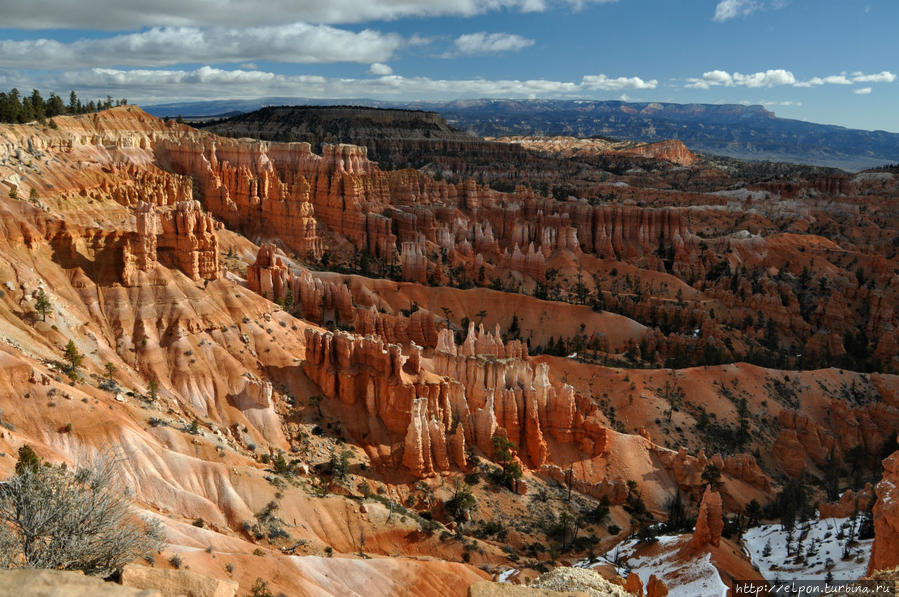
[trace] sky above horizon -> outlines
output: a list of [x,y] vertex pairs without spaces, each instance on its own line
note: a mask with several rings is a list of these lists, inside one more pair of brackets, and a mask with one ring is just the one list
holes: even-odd
[[899,132],[899,35],[899,0],[441,0],[145,0],[141,2],[106,0],[74,3],[69,0],[0,0],[0,89],[39,90],[46,96],[52,91],[66,98],[72,88],[84,99],[111,96],[144,105],[178,101],[288,97],[329,99],[362,98],[405,101],[499,98],[621,99],[627,101],[761,104],[781,117],[859,128]]

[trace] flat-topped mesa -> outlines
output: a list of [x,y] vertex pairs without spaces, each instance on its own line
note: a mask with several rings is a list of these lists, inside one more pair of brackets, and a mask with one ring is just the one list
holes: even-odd
[[0,158],[15,154],[17,149],[26,149],[30,152],[108,152],[122,150],[127,160],[141,161],[144,157],[130,150],[151,148],[154,143],[162,139],[173,139],[192,131],[189,127],[171,122],[167,123],[148,114],[136,106],[122,106],[87,115],[54,117],[55,128],[38,127],[31,125],[5,125],[0,140]]
[[170,268],[178,269],[193,280],[214,280],[222,277],[218,253],[218,241],[214,231],[221,226],[194,201],[177,202],[174,209],[159,212],[151,203],[139,202],[135,208],[136,222],[136,232],[128,234],[122,247],[123,259],[122,281],[127,287],[139,284],[139,272],[150,272],[158,263]]
[[324,324],[327,320],[339,323],[352,323],[356,317],[351,294],[348,287],[344,284],[313,277],[310,271],[305,268],[296,273],[286,266],[281,258],[275,254],[275,247],[271,245],[263,245],[258,252],[256,262],[247,268],[247,284],[250,289],[275,302],[288,301],[287,309],[295,308],[299,314],[306,319]]
[[646,144],[642,144],[632,148],[611,151],[610,153],[627,156],[652,158],[666,160],[682,166],[691,166],[696,160],[695,155],[679,140],[667,140],[659,142]]

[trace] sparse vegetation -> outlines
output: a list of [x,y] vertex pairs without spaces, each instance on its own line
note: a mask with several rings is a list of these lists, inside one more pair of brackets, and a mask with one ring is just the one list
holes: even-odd
[[83,355],[78,350],[73,340],[69,340],[64,349],[64,357],[69,365],[67,371],[68,374],[73,377],[77,376],[78,371],[78,367],[80,367],[83,361]]
[[53,309],[52,303],[50,302],[49,298],[43,288],[38,288],[37,295],[35,301],[35,309],[42,317],[42,321],[45,321],[48,314],[52,313]]
[[30,447],[26,445],[20,448],[15,472],[0,488],[0,564],[4,567],[48,568],[83,571],[88,574],[106,576],[118,570],[131,560],[150,554],[163,546],[161,530],[158,524],[137,519],[131,511],[114,457],[107,453],[73,470],[60,464],[44,463]]

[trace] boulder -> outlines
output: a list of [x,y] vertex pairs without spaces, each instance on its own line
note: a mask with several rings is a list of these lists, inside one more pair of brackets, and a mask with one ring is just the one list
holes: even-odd
[[238,582],[206,576],[187,570],[160,569],[130,564],[123,569],[121,576],[121,581],[124,586],[139,589],[157,589],[166,595],[183,595],[187,597],[234,597],[238,589]]
[[0,597],[164,597],[160,590],[130,588],[77,572],[40,569],[8,569],[0,571]]

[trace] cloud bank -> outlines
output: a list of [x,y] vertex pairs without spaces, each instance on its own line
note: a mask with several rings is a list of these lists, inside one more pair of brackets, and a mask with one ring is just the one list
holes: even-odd
[[138,2],[115,0],[91,0],[90,5],[69,0],[32,0],[26,1],[0,0],[3,17],[3,27],[27,29],[85,29],[124,30],[158,26],[178,27],[215,25],[226,26],[276,25],[281,23],[300,21],[327,24],[359,23],[374,20],[391,20],[406,17],[460,16],[467,17],[506,9],[524,12],[541,12],[555,8],[579,9],[586,5],[613,2],[617,0],[313,0],[269,0],[263,4],[256,0],[193,0],[189,2],[170,0],[145,0]]
[[344,62],[370,63],[388,61],[404,43],[402,36],[366,30],[357,33],[329,26],[295,23],[286,25],[239,28],[217,27],[204,29],[193,27],[157,27],[143,32],[80,40],[68,43],[47,39],[19,41],[0,41],[0,66],[14,68],[76,68],[122,66],[158,67],[184,63],[205,63],[213,59],[218,63],[264,60],[292,63],[321,63]]
[[84,96],[103,96],[126,97],[134,103],[150,103],[177,98],[186,100],[205,99],[212,97],[242,99],[270,96],[314,98],[336,98],[427,99],[444,100],[460,98],[549,98],[582,97],[596,91],[614,91],[655,89],[659,81],[632,76],[611,77],[603,74],[585,76],[579,81],[562,81],[543,79],[518,80],[514,79],[437,79],[426,77],[404,77],[393,73],[367,78],[343,78],[314,75],[286,75],[259,70],[227,69],[204,66],[196,69],[122,69],[100,68],[44,73],[37,79],[30,73],[10,71],[0,74],[0,85],[28,88],[32,87],[64,93],[73,88]]
[[474,55],[516,51],[531,46],[535,43],[533,39],[529,39],[515,34],[478,32],[478,33],[460,35],[454,42],[454,48],[456,53],[464,55]]
[[781,86],[790,86],[802,88],[814,87],[824,85],[852,85],[856,83],[892,83],[898,76],[888,71],[884,71],[874,74],[865,74],[861,72],[855,72],[850,75],[844,74],[816,77],[806,80],[798,80],[791,71],[783,69],[770,69],[750,74],[744,74],[737,72],[730,73],[723,70],[716,70],[705,72],[700,78],[688,78],[685,87],[697,89],[707,89],[720,86],[727,87],[742,87],[755,88]]

